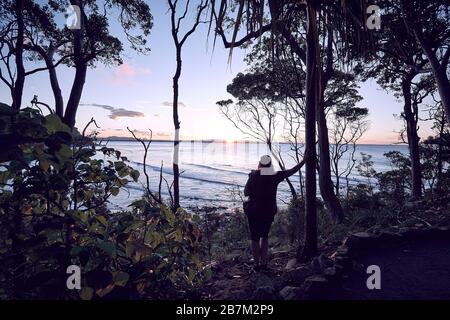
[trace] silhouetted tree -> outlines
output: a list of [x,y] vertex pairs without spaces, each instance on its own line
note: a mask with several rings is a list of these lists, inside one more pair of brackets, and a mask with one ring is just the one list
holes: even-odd
[[[336,33],[340,36],[342,48],[347,49],[351,48],[354,52],[364,50],[365,38],[365,25],[364,21],[366,6],[365,1],[356,0],[343,2],[337,1],[326,2],[322,1],[284,1],[268,0],[269,14],[265,16],[266,2],[262,1],[258,2],[241,0],[237,6],[228,6],[228,0],[222,0],[217,11],[213,2],[213,14],[216,24],[216,33],[221,37],[225,47],[232,48],[246,44],[250,40],[256,38],[269,31],[275,36],[279,35],[283,37],[296,55],[306,63],[306,91],[305,124],[306,171],[305,192],[305,245],[299,252],[299,258],[306,258],[316,254],[317,250],[316,195],[316,164],[315,135],[316,111],[320,104],[321,67],[320,60],[319,26],[318,17],[323,17],[322,13],[331,12],[339,13],[341,19],[335,20]],[[302,44],[297,41],[295,34],[299,28],[299,22],[305,22],[306,18],[306,51]],[[230,26],[233,30],[231,41],[227,41],[224,30],[224,24]],[[237,36],[241,26],[245,28],[246,34],[238,40]],[[237,9],[237,15],[235,20],[230,19],[230,10]],[[301,19],[294,13],[301,13]],[[343,56],[350,51],[343,50]],[[349,46],[353,41],[357,46]],[[344,19],[348,15],[352,18]]]
[[[179,154],[180,124],[178,112],[179,94],[179,81],[182,69],[182,48],[186,41],[195,31],[198,26],[201,22],[202,15],[208,7],[208,0],[202,0],[197,4],[194,21],[192,25],[184,34],[180,28],[182,22],[186,17],[190,9],[190,0],[185,1],[184,6],[180,5],[177,0],[168,0],[168,2],[171,14],[171,30],[176,52],[176,66],[175,73],[173,77],[173,105],[172,109],[173,113],[173,122],[175,130],[174,141],[173,164],[173,191],[174,201],[173,210],[176,211],[180,205],[179,182]],[[177,17],[177,11],[181,6],[182,14]]]
[[406,32],[403,36],[407,34],[415,39],[420,46],[423,52],[429,61],[432,71],[442,103],[442,106],[446,114],[448,123],[450,123],[450,85],[448,73],[450,54],[450,3],[446,0],[431,0],[427,1],[415,0],[395,0],[386,3],[386,10],[391,10],[402,19]]
[[[281,114],[283,108],[282,104],[284,97],[270,73],[249,73],[245,74],[239,73],[227,87],[227,91],[238,100],[235,104],[232,100],[218,101],[217,105],[224,116],[239,130],[250,137],[262,142],[266,144],[269,150],[278,163],[281,169],[285,169],[282,157],[279,150],[277,150],[274,141],[277,137],[277,128],[284,119]],[[295,189],[289,179],[285,178],[294,199],[297,195]]]
[[[152,16],[148,6],[143,0],[122,0],[108,1],[100,8],[95,1],[73,0],[60,0],[42,4],[27,0],[18,2],[10,1],[4,1],[0,14],[0,28],[2,35],[0,41],[2,60],[10,79],[0,74],[2,80],[10,88],[14,107],[18,105],[18,96],[22,97],[24,77],[40,71],[48,71],[52,90],[55,100],[55,113],[63,119],[72,128],[75,124],[76,114],[81,97],[88,67],[94,67],[98,63],[118,65],[122,63],[123,46],[121,41],[110,33],[109,20],[113,13],[118,12],[119,20],[131,48],[139,52],[145,52],[149,50],[145,38],[149,33],[152,26]],[[63,101],[56,70],[60,64],[75,68],[75,74],[66,107],[64,112]],[[69,5],[77,5],[80,9],[80,15],[77,19],[79,23],[80,29],[69,29],[65,26],[61,27],[56,23],[58,16],[66,12]],[[19,71],[23,68],[23,56],[31,60],[44,62],[45,66],[30,70]],[[9,58],[14,55],[17,64],[12,65]],[[22,9],[19,15],[17,9],[19,4]],[[140,33],[134,34],[134,29],[139,29]],[[21,30],[23,23],[23,32],[16,32]],[[17,70],[15,78],[13,70]]]
[[422,179],[419,147],[418,124],[419,115],[418,104],[429,94],[430,84],[426,85],[420,84],[415,85],[415,82],[420,76],[430,72],[427,68],[429,61],[424,56],[420,47],[414,37],[409,36],[403,20],[399,13],[389,11],[384,14],[385,22],[382,29],[377,34],[377,39],[378,45],[375,52],[375,56],[365,63],[366,72],[366,77],[372,77],[376,78],[381,87],[394,91],[398,97],[402,97],[403,101],[403,109],[402,116],[406,125],[406,137],[405,142],[408,143],[411,162],[411,194],[412,198],[420,198],[422,194]]

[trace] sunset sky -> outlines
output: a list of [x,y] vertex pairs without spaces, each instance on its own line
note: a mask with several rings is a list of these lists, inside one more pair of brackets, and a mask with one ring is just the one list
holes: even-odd
[[[107,67],[99,65],[94,69],[89,69],[77,118],[77,125],[82,128],[93,116],[101,127],[101,136],[120,136],[129,135],[125,127],[141,131],[153,129],[155,139],[172,139],[173,131],[171,103],[172,95],[172,78],[175,67],[174,47],[170,33],[170,15],[165,1],[152,1],[150,5],[154,19],[154,24],[149,40],[151,51],[149,55],[138,55],[127,48],[124,58],[124,64],[118,67]],[[211,39],[207,41],[207,25],[200,25],[197,31],[187,42],[183,50],[183,68],[180,83],[180,101],[181,139],[223,139],[227,141],[246,138],[221,115],[214,102],[232,97],[226,92],[226,87],[237,73],[245,70],[243,59],[245,52],[238,49],[233,52],[232,62],[228,65],[228,52],[219,41],[213,51]],[[400,131],[401,121],[395,119],[392,114],[399,114],[402,108],[401,101],[381,90],[373,80],[361,85],[360,93],[364,98],[360,105],[369,107],[370,129],[361,142],[378,144],[398,142],[398,134],[394,131]],[[36,93],[40,100],[52,105],[53,101],[47,73],[41,72],[26,78],[24,97],[24,102],[28,103]],[[66,103],[74,73],[70,68],[58,67],[58,75]],[[0,90],[0,101],[11,102],[8,89],[1,83]],[[429,124],[421,124],[420,134],[423,138],[430,134]],[[121,35],[117,25],[112,25],[116,35]],[[27,69],[36,65],[26,64]]]

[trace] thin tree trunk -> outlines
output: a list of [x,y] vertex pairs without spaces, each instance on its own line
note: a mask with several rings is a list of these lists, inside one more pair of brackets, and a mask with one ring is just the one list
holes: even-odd
[[443,138],[445,126],[445,115],[442,115],[441,120],[440,118],[439,129],[438,147],[438,151],[437,172],[437,188],[440,189],[441,187],[442,178],[443,162]]
[[417,132],[417,126],[416,117],[412,109],[411,88],[412,76],[407,76],[402,82],[402,91],[404,99],[404,117],[406,122],[407,132],[407,137],[409,149],[411,164],[411,182],[412,188],[411,197],[414,199],[419,199],[422,195],[421,166],[420,162],[419,145],[419,138]]
[[23,8],[24,0],[17,0],[15,7],[15,12],[17,20],[17,34],[15,51],[16,73],[16,80],[14,84],[13,96],[13,100],[12,107],[15,109],[20,109],[22,101],[23,90],[25,79],[25,71],[23,63],[23,55],[24,33]]
[[306,86],[305,134],[305,154],[306,158],[305,169],[305,206],[304,247],[297,253],[299,260],[305,260],[317,254],[317,228],[316,205],[316,160],[315,137],[315,128],[316,106],[318,102],[319,58],[318,35],[316,17],[316,9],[309,0],[307,3],[307,34],[306,38],[307,44],[307,59],[306,67],[307,71]]
[[179,136],[180,124],[178,114],[178,106],[179,86],[178,82],[181,74],[182,63],[181,56],[181,47],[178,45],[176,45],[176,70],[175,74],[173,78],[173,120],[175,132],[174,142],[173,161],[173,174],[174,184],[173,182],[174,192],[174,212],[180,207],[179,177],[179,165],[178,167],[179,159]]

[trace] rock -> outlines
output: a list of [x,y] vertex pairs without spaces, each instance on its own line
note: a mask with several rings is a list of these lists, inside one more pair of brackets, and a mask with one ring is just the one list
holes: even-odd
[[258,287],[253,294],[251,299],[254,300],[274,300],[276,299],[275,292],[274,288],[271,286],[261,286],[263,287]]
[[349,255],[350,249],[349,251],[349,247],[345,245],[342,245],[337,248],[336,252],[338,255],[345,256]]
[[338,277],[344,274],[345,268],[341,265],[337,263],[332,267],[334,267],[336,274],[337,278]]
[[352,252],[354,252],[360,249],[361,245],[361,240],[357,237],[353,235],[350,235],[350,236],[345,239],[344,238],[343,245],[344,245],[348,247]]
[[299,285],[303,283],[305,279],[311,275],[312,275],[312,270],[305,266],[301,266],[303,267],[298,267],[287,272],[288,277],[291,282]]
[[239,300],[248,299],[249,295],[250,294],[246,291],[242,289],[232,289],[226,288],[226,289],[215,294],[214,297],[218,299],[225,300]]
[[375,234],[366,232],[359,232],[351,235],[355,237],[355,238],[359,240],[360,244],[359,245],[358,250],[363,250],[371,246],[376,243],[379,236]]
[[396,242],[401,240],[401,235],[398,233],[387,231],[382,231],[378,238],[379,245],[392,244]]
[[297,259],[295,258],[291,259],[290,259],[286,265],[285,268],[286,272],[287,271],[291,270],[295,268],[297,264]]
[[302,298],[303,297],[303,293],[300,287],[286,286],[279,292],[280,297],[284,300],[298,300]]
[[439,227],[437,228],[439,235],[440,233],[440,237],[446,239],[450,238],[450,228],[446,227]]
[[278,257],[287,255],[290,252],[286,250],[277,250],[275,251],[271,251],[270,254],[271,257]]
[[257,273],[253,275],[252,279],[250,279],[252,284],[253,284],[253,288],[264,287],[272,287],[273,289],[273,283],[271,278],[265,274],[261,273]]
[[333,261],[328,257],[324,254],[321,254],[318,258],[318,260],[320,267],[322,271],[326,269],[327,267],[331,267],[333,265]]
[[310,265],[313,272],[313,273],[318,274],[320,274],[322,271],[318,257],[315,257],[311,262],[311,264]]
[[365,241],[365,240],[369,240],[371,239],[373,235],[369,233],[365,232],[359,232],[352,234],[352,235],[360,240]]
[[325,297],[327,293],[329,290],[329,283],[327,279],[325,277],[316,275],[315,276],[311,276],[306,279],[305,282],[304,286],[304,290],[308,299],[317,299]]
[[333,261],[328,257],[324,254],[321,254],[317,257],[313,258],[313,259],[311,262],[311,267],[313,271],[313,272],[318,274],[328,267],[332,266],[333,265]]
[[406,237],[410,236],[413,232],[410,228],[404,227],[403,227],[399,229],[399,233],[402,237]]
[[[346,257],[350,256],[350,251],[349,247],[345,245],[340,245],[336,250],[331,256],[332,259],[335,260],[336,260],[337,257]],[[332,265],[333,264],[327,266],[327,267]]]
[[336,256],[335,259],[335,266],[336,264],[341,266],[343,270],[342,270],[343,272],[347,272],[351,270],[353,264],[352,259],[351,259],[347,256]]
[[240,254],[240,253],[233,252],[235,253],[230,253],[226,255],[225,256],[223,260],[226,262],[230,261],[235,262],[238,260],[239,260]]
[[337,279],[337,276],[338,274],[336,269],[335,266],[333,266],[325,269],[322,274],[328,281],[333,281]]

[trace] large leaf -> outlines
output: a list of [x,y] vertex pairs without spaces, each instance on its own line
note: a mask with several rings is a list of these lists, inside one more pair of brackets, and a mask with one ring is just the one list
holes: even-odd
[[120,272],[118,273],[117,273],[114,279],[114,281],[115,285],[123,287],[126,285],[130,277],[130,276],[128,273],[124,272]]
[[84,300],[91,300],[93,296],[94,291],[93,288],[89,287],[83,287],[80,292],[80,297]]
[[63,123],[58,115],[54,114],[50,114],[45,117],[46,119],[45,127],[46,127],[48,133],[51,134],[58,132],[65,132],[70,133],[70,129],[67,125]]
[[113,242],[109,241],[98,241],[96,245],[97,245],[97,247],[106,253],[113,258],[117,257],[116,256],[116,248]]

